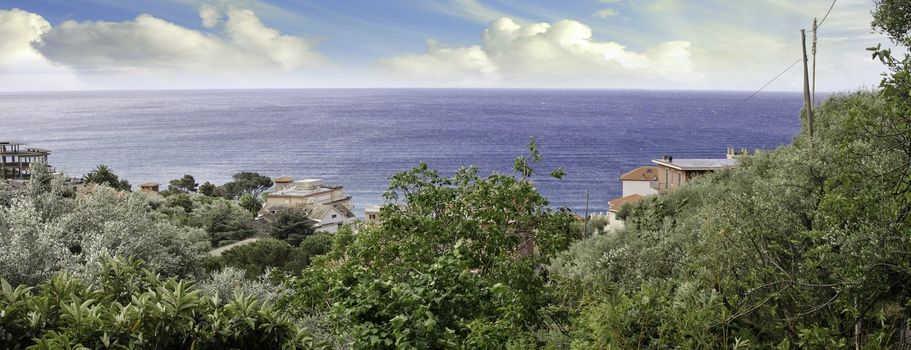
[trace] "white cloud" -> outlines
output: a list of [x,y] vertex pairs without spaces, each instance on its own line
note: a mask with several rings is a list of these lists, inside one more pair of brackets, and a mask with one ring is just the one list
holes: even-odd
[[205,4],[200,7],[199,14],[202,21],[203,26],[207,28],[212,28],[218,25],[221,21],[222,15],[220,10],[214,6],[210,4]]
[[10,63],[16,61],[28,60],[33,58],[37,55],[31,47],[31,42],[37,40],[41,35],[50,30],[51,25],[45,20],[41,16],[18,9],[0,10],[0,63]]
[[119,71],[177,70],[187,72],[230,72],[286,70],[323,64],[327,61],[313,49],[318,40],[282,34],[276,30],[265,26],[252,11],[234,8],[228,9],[225,14],[227,19],[220,23],[221,12],[214,7],[204,7],[199,12],[205,27],[220,25],[221,33],[209,33],[186,28],[147,14],[143,14],[131,20],[119,22],[89,21],[85,22],[67,21],[45,33],[34,47],[50,60],[85,72]]
[[604,9],[596,12],[592,14],[593,17],[602,18],[602,19],[611,17],[617,15],[618,13],[616,10],[608,8],[609,9]]
[[440,79],[454,79],[459,76],[470,75],[476,80],[494,81],[499,85],[508,86],[641,87],[649,81],[662,80],[667,86],[676,83],[686,83],[700,79],[690,58],[690,43],[683,41],[674,41],[662,43],[642,52],[635,52],[616,42],[593,40],[591,28],[577,21],[565,20],[552,23],[535,23],[522,25],[506,17],[492,21],[482,34],[483,44],[465,47],[447,47],[431,44],[425,54],[399,56],[381,60],[380,65],[397,76],[420,79],[442,85],[448,83]]

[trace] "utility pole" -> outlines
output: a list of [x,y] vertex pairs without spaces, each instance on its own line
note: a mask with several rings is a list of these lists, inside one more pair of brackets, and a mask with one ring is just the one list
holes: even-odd
[[817,20],[814,16],[813,26],[812,49],[813,62],[812,65],[812,74],[811,97],[811,103],[815,108],[815,98],[816,76],[816,67],[817,45]]
[[585,212],[584,222],[583,237],[589,236],[588,235],[589,212],[589,190],[586,190]]
[[804,29],[801,29],[801,34],[803,58],[804,78],[804,96],[807,115],[807,122],[810,140],[812,140],[814,132],[813,123],[813,115],[810,91],[809,79],[808,64],[806,40],[806,33]]

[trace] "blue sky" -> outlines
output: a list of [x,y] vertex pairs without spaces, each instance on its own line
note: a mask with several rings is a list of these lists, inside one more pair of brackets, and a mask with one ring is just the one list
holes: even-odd
[[[767,0],[745,1],[719,0],[620,0],[520,1],[513,0],[345,1],[180,0],[134,1],[94,0],[74,1],[0,0],[0,81],[1,91],[86,89],[325,87],[476,87],[753,90],[800,57],[799,28],[809,28],[813,17],[825,15],[831,0]],[[886,40],[869,30],[871,0],[839,0],[820,32],[819,91],[840,91],[876,84],[881,67],[870,59],[864,48]],[[770,90],[800,90],[800,70],[796,67],[771,86]]]

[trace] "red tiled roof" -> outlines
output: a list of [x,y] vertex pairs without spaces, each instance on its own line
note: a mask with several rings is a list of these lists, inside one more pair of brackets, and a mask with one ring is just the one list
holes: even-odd
[[619,211],[623,204],[636,202],[644,198],[642,195],[637,194],[633,194],[628,196],[616,198],[608,201],[609,207],[608,211],[615,213]]
[[658,166],[641,166],[620,176],[620,181],[658,181]]

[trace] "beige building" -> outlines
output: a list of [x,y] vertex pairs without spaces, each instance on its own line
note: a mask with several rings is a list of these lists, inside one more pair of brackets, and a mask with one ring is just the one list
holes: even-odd
[[315,179],[293,180],[293,178],[285,176],[274,179],[274,186],[272,190],[266,193],[266,204],[279,204],[283,205],[304,204],[341,205],[350,210],[354,207],[350,203],[351,198],[347,193],[343,186],[337,185],[328,185],[323,183],[321,179]]
[[159,183],[152,182],[148,182],[139,185],[140,189],[140,192],[149,193],[159,193],[160,185]]
[[365,222],[371,223],[375,223],[380,221],[380,215],[381,207],[377,206],[371,206],[365,209]]
[[317,231],[333,233],[345,224],[356,221],[356,216],[352,211],[353,207],[350,202],[351,198],[342,186],[324,184],[321,179],[307,179],[295,181],[292,177],[284,176],[273,179],[274,185],[272,190],[266,193],[266,200],[260,213],[260,217],[270,216],[285,210],[294,209],[302,210],[314,223]]
[[651,161],[658,166],[658,190],[659,194],[670,192],[680,188],[695,177],[713,171],[735,167],[737,163],[737,158],[713,159],[675,159],[671,156],[665,156],[663,159]]
[[283,211],[295,209],[303,211],[309,219],[313,221],[314,225],[315,231],[319,232],[336,233],[343,225],[355,222],[357,219],[355,214],[349,209],[342,204],[329,205],[310,203],[280,204],[271,203],[266,203],[259,213],[259,218],[270,217]]

